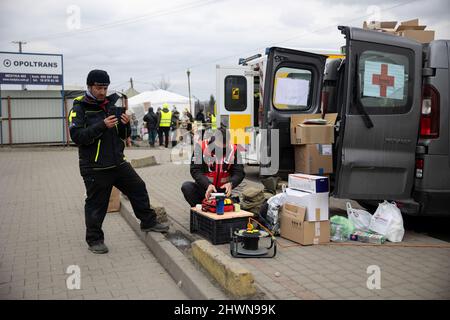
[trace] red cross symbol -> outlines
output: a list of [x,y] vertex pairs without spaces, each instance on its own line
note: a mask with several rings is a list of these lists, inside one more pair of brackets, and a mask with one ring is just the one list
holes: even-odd
[[381,74],[378,75],[374,74],[372,76],[372,83],[375,85],[379,85],[380,87],[380,96],[382,97],[386,97],[387,91],[387,87],[390,86],[394,86],[394,82],[395,78],[392,76],[388,76],[388,65],[386,64],[381,64]]

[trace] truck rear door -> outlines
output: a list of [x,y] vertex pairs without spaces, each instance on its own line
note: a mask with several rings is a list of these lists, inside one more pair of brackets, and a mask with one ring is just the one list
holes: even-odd
[[217,127],[224,126],[230,129],[231,138],[234,143],[242,145],[249,145],[251,138],[251,134],[245,129],[253,127],[253,73],[250,67],[246,66],[217,66],[216,72],[217,104]]
[[344,87],[343,102],[338,111],[341,119],[336,147],[337,154],[336,181],[334,195],[340,198],[365,199],[410,199],[414,180],[415,152],[418,136],[421,107],[422,67],[422,45],[415,41],[400,37],[379,32],[347,27],[338,27],[346,38],[346,62]]
[[[263,116],[261,129],[267,129],[267,139],[262,138],[260,151],[272,159],[271,163],[261,163],[261,167],[272,167],[269,173],[274,174],[278,171],[285,172],[294,172],[294,151],[290,139],[290,118],[293,114],[306,113],[317,113],[320,109],[320,99],[324,68],[327,57],[323,55],[283,48],[273,47],[268,49],[268,54],[263,96]],[[278,141],[271,143],[271,130],[278,130]],[[278,170],[273,170],[272,162],[278,152]],[[272,150],[275,146],[279,150]]]

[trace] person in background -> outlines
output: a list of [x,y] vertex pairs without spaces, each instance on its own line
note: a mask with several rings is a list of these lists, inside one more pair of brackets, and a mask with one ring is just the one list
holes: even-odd
[[[169,109],[169,105],[166,103],[164,103],[162,108],[161,113],[159,124],[159,127],[162,132],[164,136],[164,144],[165,148],[168,148],[169,140],[169,133],[171,125],[172,117],[172,113]],[[162,146],[162,138],[160,141],[160,146]]]
[[145,115],[143,119],[146,123],[148,134],[148,139],[150,147],[154,147],[155,145],[155,141],[157,133],[158,117],[153,111],[153,107],[149,107],[147,114]]
[[159,146],[163,146],[163,139],[162,132],[160,128],[161,112],[161,107],[158,107],[157,110],[156,114],[157,116],[157,132],[159,144]]
[[193,142],[193,135],[194,137],[193,128],[193,124],[194,120],[192,115],[188,109],[186,107],[185,111],[186,119],[187,123],[186,128],[189,133],[190,137],[190,143],[192,146]]
[[171,120],[171,124],[170,131],[171,129],[170,136],[171,134],[172,147],[175,147],[177,143],[177,136],[179,125],[180,118],[180,114],[177,109],[174,109]]
[[196,116],[195,120],[203,124],[205,123],[205,114],[204,116],[203,111],[204,110],[200,109]]
[[130,124],[131,128],[131,141],[134,146],[136,140],[139,136],[138,129],[138,121],[134,113],[131,116]]

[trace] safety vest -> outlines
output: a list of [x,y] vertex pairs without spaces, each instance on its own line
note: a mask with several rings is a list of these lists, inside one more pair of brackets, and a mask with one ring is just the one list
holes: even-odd
[[161,112],[160,127],[170,127],[171,123],[172,113],[171,111],[165,112],[162,110]]
[[217,126],[216,119],[215,115],[211,115],[211,128],[213,129],[217,129]]
[[227,149],[228,154],[222,156],[222,157],[218,162],[216,156],[211,154],[211,152],[208,148],[208,140],[202,140],[201,145],[203,158],[208,168],[207,172],[203,173],[213,185],[217,188],[219,188],[226,183],[230,181],[230,175],[229,171],[234,162],[237,146],[231,143]]

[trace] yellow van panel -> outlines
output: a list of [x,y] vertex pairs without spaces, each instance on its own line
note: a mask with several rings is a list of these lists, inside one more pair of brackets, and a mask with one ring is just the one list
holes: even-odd
[[251,114],[230,114],[229,119],[229,128],[233,143],[238,144],[250,144],[251,132],[245,132],[245,128],[251,126]]

